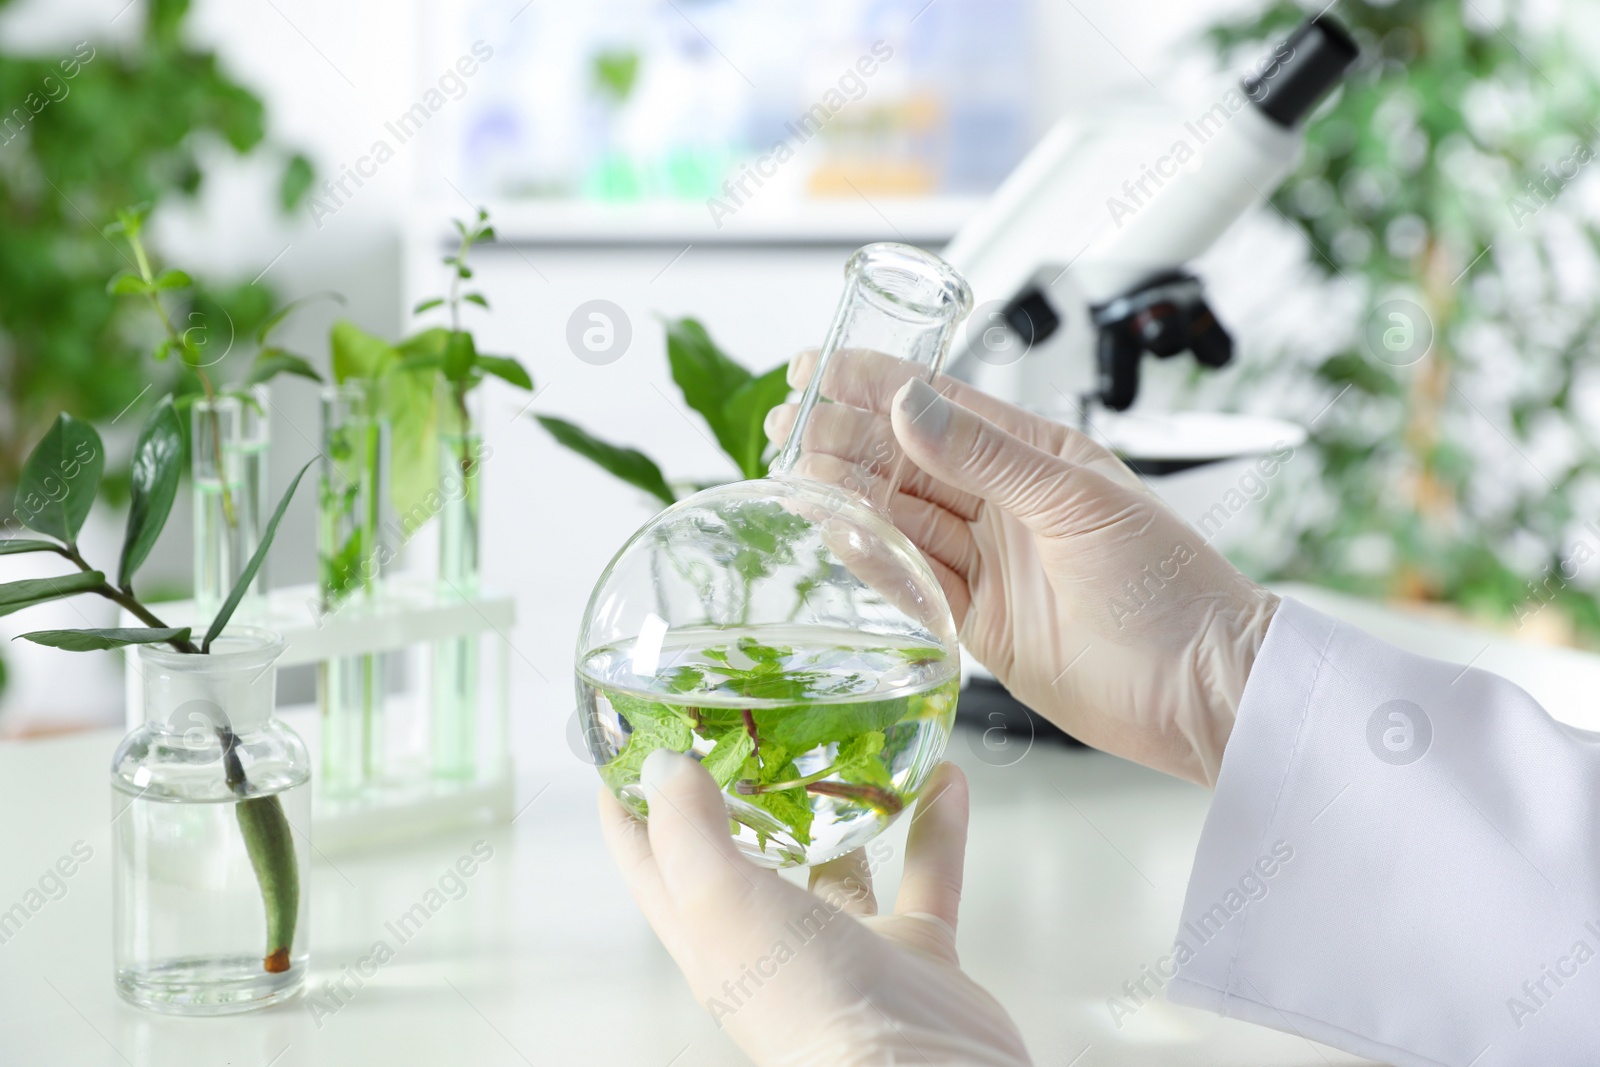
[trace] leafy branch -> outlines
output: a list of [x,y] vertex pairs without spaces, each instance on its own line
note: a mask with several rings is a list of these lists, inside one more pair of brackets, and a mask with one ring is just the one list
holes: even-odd
[[[161,363],[175,355],[196,375],[208,403],[215,403],[219,392],[204,368],[220,361],[227,353],[208,364],[204,360],[207,330],[205,323],[179,331],[161,300],[162,293],[192,289],[195,283],[187,271],[171,268],[156,273],[142,235],[151,207],[146,203],[119,210],[115,221],[103,230],[106,237],[121,236],[134,257],[136,269],[119,271],[107,284],[107,292],[114,296],[142,297],[149,303],[166,335],[152,354]],[[307,359],[270,343],[270,334],[297,308],[316,299],[331,298],[343,304],[343,296],[326,292],[293,301],[268,315],[256,330],[257,357],[243,384],[247,386],[263,383],[284,372],[321,382],[321,377]],[[228,481],[225,477],[220,484],[222,506],[229,526],[237,526],[237,517]],[[212,418],[210,425],[212,453],[220,460],[223,454],[220,421]]]
[[[670,371],[688,406],[705,420],[720,448],[731,460],[741,478],[754,479],[766,476],[772,456],[763,426],[768,412],[787,398],[787,362],[757,376],[722,352],[699,321],[688,317],[664,321]],[[611,474],[670,506],[680,498],[655,462],[638,449],[609,443],[574,423],[552,416],[538,415],[535,419],[559,444],[590,460]]]
[[[335,323],[330,340],[335,381],[364,380],[378,385],[383,413],[392,426],[391,494],[395,508],[402,516],[412,513],[438,485],[437,435],[441,424],[465,435],[471,424],[468,396],[490,375],[529,392],[535,385],[527,370],[516,358],[479,352],[472,332],[461,328],[464,305],[471,304],[488,311],[490,301],[479,291],[463,291],[463,284],[474,276],[467,259],[475,246],[496,239],[486,211],[479,209],[472,224],[453,220],[460,239],[455,251],[442,259],[452,275],[446,295],[426,298],[413,307],[414,315],[447,307],[450,327],[428,327],[394,344],[343,320]],[[473,476],[476,459],[464,441],[460,461],[463,477]],[[449,408],[441,412],[434,385],[443,381]]]
[[76,652],[163,642],[186,654],[205,654],[230,620],[261,566],[289,502],[310,463],[298,473],[263,532],[261,541],[198,645],[193,641],[190,627],[171,627],[136,597],[132,585],[135,574],[148,556],[170,515],[185,457],[182,426],[170,396],[155,407],[142,428],[134,454],[129,515],[115,584],[83,558],[76,541],[99,489],[104,463],[104,445],[92,425],[61,413],[26,461],[15,499],[14,517],[47,539],[15,538],[0,540],[0,555],[51,551],[75,565],[77,573],[0,584],[0,617],[39,604],[90,593],[113,602],[146,625],[142,628],[81,629],[37,631],[18,635],[23,639]]

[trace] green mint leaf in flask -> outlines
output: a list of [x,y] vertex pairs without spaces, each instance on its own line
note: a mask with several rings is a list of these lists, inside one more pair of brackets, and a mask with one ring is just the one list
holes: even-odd
[[[867,420],[858,393],[871,382],[882,388],[937,374],[972,300],[967,282],[937,256],[906,245],[882,243],[861,248],[847,261],[845,289],[789,436],[767,477],[708,489],[666,508],[631,537],[600,576],[585,612],[576,656],[576,685],[584,732],[603,780],[634,815],[649,817],[638,774],[648,752],[666,746],[701,759],[723,789],[732,830],[744,854],[765,867],[812,865],[834,859],[870,841],[911,805],[943,753],[954,719],[959,681],[957,629],[938,581],[921,554],[888,518],[902,462],[886,423]],[[853,407],[864,422],[852,429],[841,424]]]

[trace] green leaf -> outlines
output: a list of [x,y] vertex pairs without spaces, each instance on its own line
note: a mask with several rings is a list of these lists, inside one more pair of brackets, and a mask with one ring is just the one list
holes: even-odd
[[420,314],[426,311],[444,304],[444,298],[440,297],[436,297],[419,301],[413,308],[413,314]]
[[884,747],[885,737],[883,731],[873,730],[853,737],[839,745],[834,765],[835,773],[846,782],[870,785],[886,789],[892,788],[892,780],[879,754]]
[[182,423],[170,397],[166,397],[151,413],[142,427],[135,449],[130,476],[131,492],[129,510],[118,574],[118,585],[129,588],[136,572],[149,555],[165,525],[174,502],[184,464],[185,442]]
[[441,372],[450,382],[461,382],[467,380],[471,374],[477,359],[475,344],[472,334],[466,331],[450,331],[447,337],[441,365]]
[[558,418],[540,415],[535,418],[560,444],[585,457],[628,484],[645,491],[669,506],[677,500],[657,464],[640,451],[611,444],[594,437],[579,426]]
[[279,199],[282,210],[286,212],[294,210],[302,201],[310,190],[314,182],[314,169],[309,159],[304,154],[296,152],[287,160],[279,187]]
[[667,345],[669,362],[673,378],[689,406],[703,417],[710,427],[720,447],[738,463],[747,434],[744,428],[729,423],[725,409],[730,399],[753,378],[750,372],[721,352],[698,321],[688,318],[667,322]]
[[306,358],[276,347],[271,347],[260,350],[243,384],[254,385],[269,381],[281,374],[290,374],[318,382],[323,382],[322,376]]
[[58,546],[52,542],[39,540],[18,538],[13,538],[0,539],[0,555],[20,554],[43,551],[55,551]]
[[640,54],[633,50],[601,51],[592,58],[592,73],[595,86],[615,104],[624,103],[632,92],[639,72]]
[[782,364],[741,386],[724,404],[723,418],[730,437],[738,441],[737,447],[728,451],[746,479],[762,478],[767,474],[768,464],[762,460],[768,444],[763,424],[769,411],[783,402],[788,395],[787,364]]
[[99,484],[104,463],[104,450],[100,437],[91,425],[62,412],[25,463],[16,494],[14,512],[28,527],[72,545],[91,507]]
[[334,380],[339,383],[354,379],[377,380],[398,358],[395,346],[377,336],[367,333],[347,320],[335,321],[330,334],[330,345]]
[[213,642],[222,632],[260,569],[275,537],[277,529],[300,482],[315,460],[304,465],[296,475],[263,530],[258,547],[241,572],[228,596],[209,625],[201,650],[208,653]]
[[262,320],[256,331],[257,345],[266,346],[268,335],[293,312],[303,305],[323,299],[329,299],[342,306],[347,302],[342,294],[331,291],[323,291],[293,300],[274,310]]
[[0,584],[0,616],[8,615],[17,611],[43,603],[95,590],[105,582],[104,573],[96,571],[74,573],[58,577],[22,580]]
[[116,211],[116,220],[104,227],[103,233],[108,236],[122,235],[128,238],[137,238],[142,231],[142,227],[152,208],[152,203],[144,201]]
[[382,405],[391,426],[391,462],[390,495],[401,522],[414,529],[434,513],[426,505],[427,496],[438,489],[438,417],[435,386],[449,331],[438,327],[425,330],[402,341],[395,349],[400,358],[383,378]]
[[139,644],[154,644],[172,641],[183,642],[189,639],[191,630],[186,628],[122,628],[36,631],[18,635],[18,639],[70,651],[89,651],[113,649]]
[[906,697],[866,701],[850,704],[812,703],[756,710],[753,714],[763,741],[770,737],[792,752],[803,753],[823,744],[874,731],[882,732],[905,717],[908,707]]
[[442,365],[442,355],[425,352],[416,352],[409,355],[404,355],[394,369],[402,371],[421,371],[425,370],[438,371]]
[[[746,796],[742,799],[763,810],[788,827],[796,842],[803,847],[810,844],[810,829],[814,816],[809,797],[803,788],[795,788]],[[795,767],[791,762],[785,769]]]
[[107,292],[112,295],[141,295],[150,293],[154,291],[154,287],[133,271],[124,270],[120,272],[111,279],[107,286]]
[[482,294],[474,292],[465,294],[462,299],[466,301],[477,305],[485,309],[489,309],[489,304],[486,298]]
[[478,355],[475,362],[477,367],[484,372],[498,377],[519,388],[531,391],[534,387],[533,380],[525,368],[515,358],[487,355]]
[[725,522],[728,538],[732,543],[732,564],[745,578],[755,581],[794,561],[794,543],[810,526],[809,520],[786,509],[776,501],[756,500],[718,507]]
[[726,789],[735,778],[739,777],[746,759],[752,754],[756,745],[744,726],[740,724],[729,728],[719,735],[712,749],[701,761],[702,766],[711,774],[719,788]]
[[617,712],[625,718],[630,728],[630,734],[622,750],[610,761],[599,768],[603,780],[616,792],[627,786],[638,782],[643,762],[650,753],[660,748],[667,748],[680,752],[688,752],[694,743],[694,733],[685,721],[665,705],[618,693],[607,693],[608,698]]
[[154,288],[159,291],[173,290],[191,288],[194,283],[192,277],[186,272],[176,269],[167,269],[156,277],[154,283]]

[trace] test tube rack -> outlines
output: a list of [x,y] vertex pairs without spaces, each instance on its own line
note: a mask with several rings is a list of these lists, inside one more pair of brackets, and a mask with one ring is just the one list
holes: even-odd
[[[513,810],[513,776],[509,745],[510,646],[507,636],[517,620],[514,598],[500,595],[459,596],[439,593],[436,582],[399,577],[384,580],[371,601],[351,601],[329,614],[320,614],[318,589],[312,585],[281,588],[245,599],[233,618],[237,623],[271,629],[283,637],[286,648],[277,665],[280,669],[378,653],[418,653],[443,639],[479,638],[478,761],[472,778],[447,779],[430,776],[425,765],[396,769],[352,796],[329,797],[321,787],[320,715],[290,711],[284,717],[309,744],[313,765],[312,839],[319,853],[333,854],[418,838],[467,824],[510,821]],[[413,676],[404,695],[386,694],[385,715],[429,716],[431,686]],[[126,714],[130,730],[143,722],[143,688],[134,648],[128,650],[125,678]],[[168,625],[202,628],[203,614],[192,600],[151,605]],[[126,615],[121,626],[142,625]]]

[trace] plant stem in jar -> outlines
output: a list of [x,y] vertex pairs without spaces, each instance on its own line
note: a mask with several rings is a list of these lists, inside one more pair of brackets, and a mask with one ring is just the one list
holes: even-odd
[[267,947],[263,962],[264,970],[273,974],[288,971],[299,908],[299,872],[290,827],[278,795],[252,796],[236,749],[237,737],[224,725],[217,730],[222,743],[225,778],[229,787],[240,799],[236,805],[236,814],[250,860],[262,892],[267,924]]
[[892,791],[874,785],[821,781],[836,771],[836,765],[830,765],[822,770],[806,776],[786,781],[762,784],[750,779],[740,779],[734,785],[734,791],[743,796],[780,792],[795,788],[803,788],[812,793],[837,797],[870,805],[890,815],[896,814],[904,808],[904,802]]

